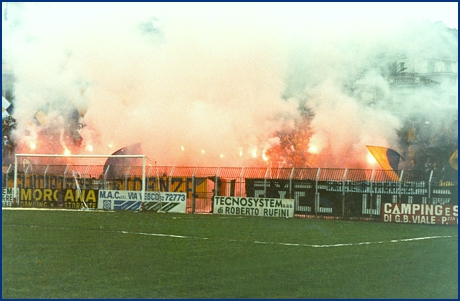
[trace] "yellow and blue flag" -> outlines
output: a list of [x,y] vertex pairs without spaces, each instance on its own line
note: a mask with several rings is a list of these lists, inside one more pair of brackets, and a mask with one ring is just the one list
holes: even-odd
[[[117,177],[123,177],[123,172],[127,167],[132,166],[139,166],[143,164],[136,158],[129,158],[109,157],[106,161],[104,165],[104,170],[106,173],[107,179],[113,179]],[[122,148],[113,153],[112,155],[141,155],[142,151],[141,144],[137,143]]]
[[398,181],[399,178],[395,171],[398,170],[399,161],[402,157],[399,153],[391,149],[384,147],[376,146],[372,146],[366,145],[366,146],[379,164],[383,170],[385,170],[388,176],[393,180]]
[[449,163],[450,165],[453,169],[458,170],[458,150],[454,150],[456,151],[453,153],[449,159]]

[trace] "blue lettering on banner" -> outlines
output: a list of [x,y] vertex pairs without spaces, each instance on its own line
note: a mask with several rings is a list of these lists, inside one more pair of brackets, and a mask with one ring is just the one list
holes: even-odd
[[144,200],[147,201],[159,201],[163,200],[163,199],[160,194],[160,192],[145,192]]
[[133,200],[137,200],[138,199],[137,197],[137,193],[135,192],[128,192],[128,198]]
[[99,190],[99,194],[98,198],[101,199],[106,198],[106,191],[102,190]]
[[[109,210],[111,209],[116,210],[157,210],[181,213],[186,213],[186,192],[181,192],[176,193],[172,192],[144,192],[144,196],[140,191],[126,191],[104,190],[100,190],[99,193],[98,208]],[[144,197],[144,208],[142,205],[142,199]]]
[[167,212],[186,213],[186,192],[145,192],[144,201],[145,199],[144,209],[147,211],[160,211]]

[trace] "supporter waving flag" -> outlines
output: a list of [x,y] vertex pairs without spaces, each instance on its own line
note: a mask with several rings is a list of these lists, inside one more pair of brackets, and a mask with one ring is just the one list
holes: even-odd
[[[142,164],[139,159],[133,158],[125,158],[111,157],[106,160],[104,166],[104,170],[106,173],[108,179],[113,179],[117,177],[123,176],[123,172],[127,167],[132,166],[141,166]],[[122,148],[113,153],[112,155],[142,155],[141,143],[137,143]]]
[[398,170],[399,161],[402,157],[399,153],[391,149],[385,147],[375,146],[371,146],[368,145],[366,146],[379,164],[383,170],[385,170],[388,176],[393,180],[398,181],[399,178],[395,171]]

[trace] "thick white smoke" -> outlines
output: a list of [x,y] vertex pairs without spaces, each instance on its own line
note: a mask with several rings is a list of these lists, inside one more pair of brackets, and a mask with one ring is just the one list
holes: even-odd
[[[55,115],[69,107],[75,107],[80,113],[82,145],[78,153],[109,154],[126,145],[141,142],[144,153],[163,165],[192,165],[237,166],[259,164],[266,149],[280,143],[274,134],[293,131],[301,122],[301,111],[306,110],[314,114],[309,130],[309,144],[325,155],[316,163],[326,167],[360,166],[349,157],[360,158],[367,152],[365,145],[370,144],[398,148],[398,132],[403,126],[403,120],[413,112],[424,114],[438,108],[436,119],[442,120],[447,105],[456,111],[456,93],[448,83],[435,103],[422,101],[434,90],[408,93],[406,99],[394,98],[382,67],[391,62],[405,62],[407,67],[418,68],[427,58],[440,57],[455,61],[456,73],[457,41],[442,24],[434,25],[429,21],[406,21],[398,19],[347,18],[341,13],[341,3],[318,11],[309,10],[309,4],[236,3],[25,3],[8,5],[8,18],[3,30],[3,59],[10,65],[15,77],[14,115],[18,122],[15,140],[32,140],[33,133],[26,137],[25,133],[54,125],[62,129],[63,125]],[[31,126],[35,113],[46,108],[50,120],[47,125]]]

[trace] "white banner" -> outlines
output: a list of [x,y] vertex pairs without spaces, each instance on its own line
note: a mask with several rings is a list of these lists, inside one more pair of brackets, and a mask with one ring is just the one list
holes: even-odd
[[[14,188],[2,188],[2,207],[12,207],[13,205],[13,199],[14,193],[13,195]],[[17,189],[17,192],[19,192],[19,189]],[[16,194],[19,195],[19,193]]]
[[[142,210],[142,191],[130,191],[108,190],[99,190],[98,209],[115,210]],[[144,197],[144,210],[149,211],[158,211],[180,213],[186,213],[186,192],[145,192]]]
[[249,197],[239,197],[215,196],[213,203],[213,213],[217,214],[234,215],[264,216],[267,217],[294,217],[294,200],[292,199],[257,198]]

